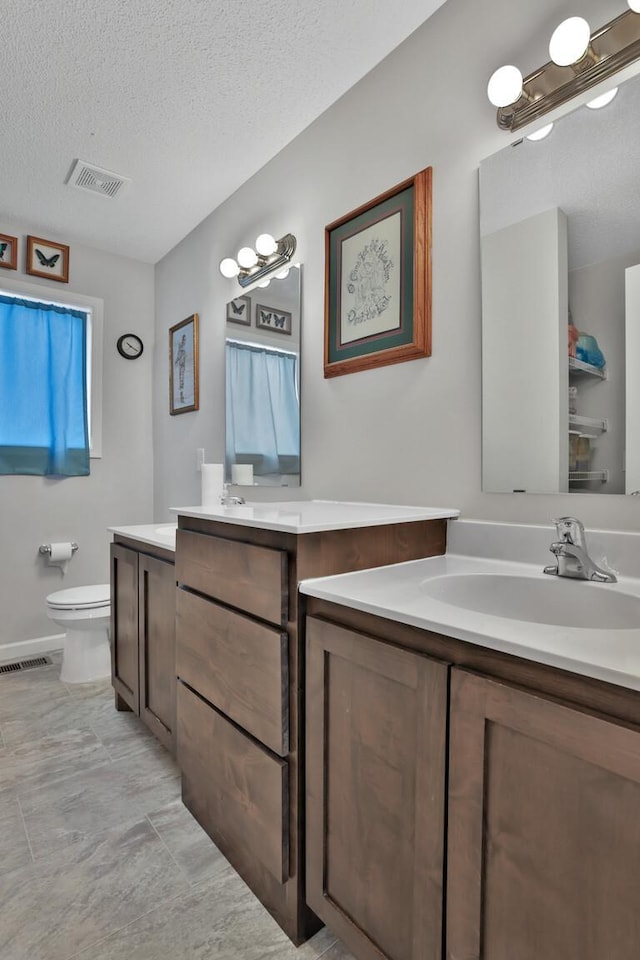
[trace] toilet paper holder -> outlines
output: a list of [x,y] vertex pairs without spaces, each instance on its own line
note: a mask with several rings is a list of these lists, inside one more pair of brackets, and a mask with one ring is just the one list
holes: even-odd
[[[43,544],[39,546],[39,554],[46,555],[51,555],[51,544]],[[78,545],[76,542],[72,542],[71,545],[72,553],[75,553],[78,549]]]

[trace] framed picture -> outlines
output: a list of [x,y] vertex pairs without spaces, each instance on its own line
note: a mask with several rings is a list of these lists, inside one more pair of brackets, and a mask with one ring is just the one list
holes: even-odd
[[251,299],[247,296],[240,296],[231,301],[227,305],[227,314],[226,318],[228,322],[249,326],[251,325]]
[[327,226],[325,230],[325,347],[324,376],[331,377],[431,355],[431,225],[432,185],[431,168],[427,168],[380,196]]
[[256,304],[256,327],[259,329],[267,329],[284,334],[291,335],[292,331],[292,313]]
[[0,234],[0,267],[13,270],[17,269],[18,243],[18,239],[12,236]]
[[32,236],[27,236],[27,252],[26,273],[32,275],[62,282],[67,284],[69,277],[69,246],[55,242]]
[[198,314],[194,314],[169,329],[170,400],[170,414],[175,415],[198,410],[199,406],[198,334]]

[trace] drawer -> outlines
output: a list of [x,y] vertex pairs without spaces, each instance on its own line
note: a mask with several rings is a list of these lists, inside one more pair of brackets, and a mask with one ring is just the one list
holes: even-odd
[[286,762],[268,753],[180,682],[178,686],[178,762],[182,772],[183,801],[209,835],[233,864],[258,860],[280,884],[288,880],[288,766]]
[[198,591],[274,624],[281,625],[286,623],[288,618],[288,588],[287,555],[284,551],[178,529],[177,533],[176,556],[176,573],[178,582]]
[[288,747],[288,641],[286,633],[181,589],[176,590],[177,614],[177,636],[176,671],[178,676],[224,713],[276,753],[286,755]]

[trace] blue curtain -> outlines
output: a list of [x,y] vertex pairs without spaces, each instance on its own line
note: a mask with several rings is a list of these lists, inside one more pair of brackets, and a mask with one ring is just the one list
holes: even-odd
[[260,474],[293,472],[299,472],[300,430],[299,402],[296,381],[297,355],[251,345],[227,341],[226,346],[226,450],[227,462],[254,462],[254,473]]
[[0,474],[79,476],[89,474],[89,453],[86,379],[86,362],[87,314],[79,310],[0,294]]

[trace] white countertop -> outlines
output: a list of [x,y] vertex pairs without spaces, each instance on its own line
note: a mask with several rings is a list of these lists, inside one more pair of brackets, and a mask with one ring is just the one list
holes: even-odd
[[[549,580],[542,572],[542,566],[466,555],[447,554],[442,556],[340,575],[303,581],[300,586],[302,593],[506,653],[640,691],[640,629],[594,629],[586,627],[560,626],[512,619],[490,615],[434,599],[426,594],[425,586],[429,580],[447,575],[494,574]],[[640,580],[621,576],[616,584],[602,584],[573,581],[577,603],[582,589],[619,592],[640,596]]]
[[171,551],[175,553],[176,530],[177,524],[166,523],[164,524],[151,524],[108,527],[109,532],[115,533],[135,540]]
[[460,513],[457,509],[404,506],[369,503],[312,500],[308,501],[293,501],[205,507],[201,506],[170,508],[172,513],[184,516],[249,526],[253,527],[297,534],[417,521],[457,517]]

